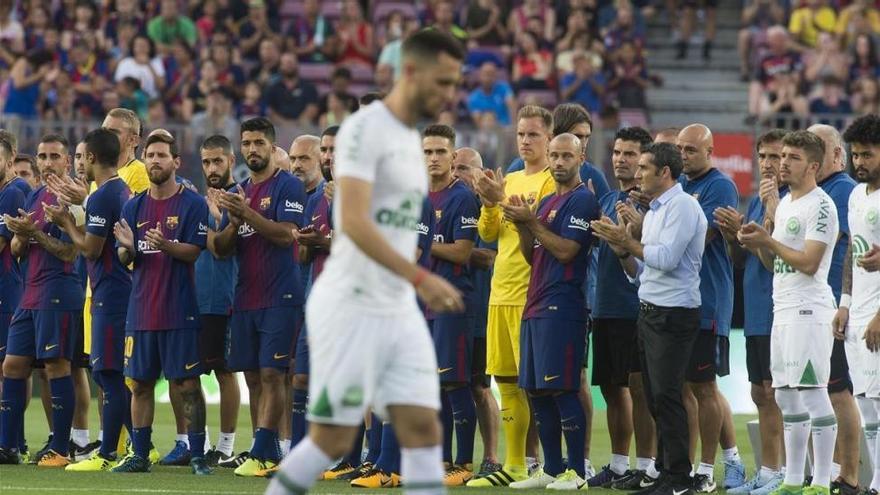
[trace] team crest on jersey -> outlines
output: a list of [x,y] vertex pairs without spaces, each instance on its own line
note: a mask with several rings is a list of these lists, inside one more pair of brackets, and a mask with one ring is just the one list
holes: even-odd
[[528,205],[532,205],[536,202],[537,198],[537,192],[533,191],[528,194],[527,201]]
[[548,221],[551,222],[554,220],[557,213],[557,210],[553,209],[555,210],[551,210],[548,215],[547,218]]
[[166,219],[166,224],[167,228],[171,229],[175,229],[178,226],[179,222],[179,217],[177,216],[168,216]]
[[437,221],[441,220],[442,216],[442,210],[435,210],[435,217]]
[[795,235],[798,234],[801,228],[799,220],[795,217],[791,217],[786,223],[786,232],[791,235]]
[[261,210],[266,210],[271,204],[271,197],[264,197],[262,198],[261,198],[259,206]]
[[866,214],[865,219],[866,223],[870,225],[876,225],[880,219],[880,211],[875,208],[870,208]]

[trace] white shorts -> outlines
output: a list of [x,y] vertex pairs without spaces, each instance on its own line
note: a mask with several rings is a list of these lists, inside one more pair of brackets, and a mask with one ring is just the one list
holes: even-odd
[[834,341],[831,322],[833,317],[833,312],[820,311],[774,322],[771,335],[771,364],[772,386],[776,388],[788,387],[795,388],[818,387],[827,387],[830,376],[830,362]]
[[845,341],[845,346],[847,362],[850,372],[849,372],[853,388],[853,395],[860,395],[867,393],[867,388],[870,378],[870,369],[871,353],[867,348],[866,342],[864,340],[865,325],[854,326],[850,325],[847,329]]
[[418,312],[381,316],[349,308],[332,308],[312,300],[306,308],[310,362],[308,419],[313,422],[325,424],[355,426],[362,422],[367,406],[383,419],[388,420],[387,409],[389,405],[419,406],[436,410],[440,409],[440,391],[436,357],[432,340],[423,315]]

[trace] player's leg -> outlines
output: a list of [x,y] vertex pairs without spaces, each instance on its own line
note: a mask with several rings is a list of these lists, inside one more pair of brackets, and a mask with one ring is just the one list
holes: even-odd
[[476,337],[474,341],[474,351],[472,363],[473,367],[471,385],[471,389],[474,399],[477,413],[479,429],[483,446],[483,457],[478,476],[482,476],[501,468],[498,463],[497,454],[499,410],[497,401],[491,391],[491,378],[486,373],[486,337]]
[[293,353],[294,359],[292,371],[293,372],[292,381],[291,434],[291,445],[294,446],[305,437],[308,428],[306,419],[308,399],[308,381],[309,359],[307,340],[307,331],[304,324],[299,332],[294,344]]
[[75,403],[74,383],[71,374],[71,360],[74,354],[74,332],[83,315],[78,312],[35,310],[32,315],[36,331],[36,357],[44,362],[51,395],[52,407],[53,437],[49,451],[38,461],[38,465],[50,467],[64,466],[69,463],[67,457],[70,445],[70,430],[73,419]]
[[169,397],[175,421],[176,431],[174,446],[159,462],[160,465],[179,466],[185,466],[189,464],[191,458],[189,451],[190,447],[187,432],[187,425],[185,417],[182,394],[180,388],[180,383],[175,381],[168,381]]
[[130,390],[131,417],[132,427],[130,434],[133,452],[111,469],[111,472],[149,472],[151,463],[149,457],[152,446],[152,427],[155,409],[154,389],[156,381],[162,373],[162,365],[159,334],[164,332],[152,331],[128,331],[125,336],[124,353],[125,357],[124,370],[127,385]]
[[[241,400],[240,389],[236,374],[225,369],[220,370],[215,369],[215,376],[218,382],[220,393],[220,429],[219,438],[215,449],[229,459],[234,456],[234,444]],[[217,462],[224,460],[222,456]]]
[[781,488],[787,488],[798,491],[804,482],[804,475],[810,431],[810,417],[799,392],[791,387],[776,388],[775,397],[783,416],[785,457],[786,472],[784,482]]
[[858,474],[861,425],[858,408],[852,393],[853,385],[850,376],[850,369],[847,361],[844,341],[834,340],[830,363],[830,378],[828,382],[828,391],[837,421],[838,430],[837,435],[839,439],[835,447],[834,461],[837,465],[832,467],[832,481],[839,482],[841,489],[852,489],[858,486]]
[[220,430],[218,442],[215,449],[208,449],[209,439],[205,441],[206,458],[210,466],[215,466],[222,461],[229,461],[234,455],[234,444],[235,432],[240,404],[240,392],[237,380],[234,374],[227,369],[226,358],[227,338],[229,318],[225,315],[202,314],[199,332],[199,340],[198,344],[203,371],[208,374],[213,371],[219,385],[220,401]]
[[349,452],[358,429],[358,425],[334,425],[311,422],[309,426],[309,433],[289,454],[280,465],[278,470],[266,490],[265,495],[274,495],[305,494],[322,472],[335,460]]
[[[719,390],[717,394],[718,402],[722,412],[722,422],[719,439],[724,467],[724,477],[722,488],[727,489],[741,486],[746,483],[745,468],[738,450],[736,439],[736,432],[731,408],[727,399]],[[716,366],[717,376],[726,376],[730,374],[729,359],[729,340],[727,336],[718,336],[716,340]]]
[[607,405],[606,414],[609,435],[611,442],[611,462],[595,476],[588,479],[590,486],[609,486],[623,476],[629,468],[629,446],[633,431],[632,414],[632,403],[628,388],[628,375],[631,352],[628,346],[632,339],[633,326],[625,327],[625,320],[595,319],[593,323],[592,335],[593,351],[593,384],[599,386]]
[[17,464],[21,462],[18,451],[21,441],[19,437],[23,430],[23,422],[27,388],[27,381],[36,352],[35,343],[35,330],[31,310],[18,310],[10,322],[8,337],[5,343],[7,353],[3,363],[3,390],[0,399],[0,445],[0,464]]
[[[251,422],[252,443],[254,438],[258,423],[259,409],[263,394],[259,370],[259,341],[257,337],[258,311],[236,311],[230,316],[228,351],[226,355],[227,366],[229,370],[243,372],[249,396],[249,411]],[[254,447],[253,442],[246,456],[242,455],[234,457],[231,461],[223,464],[223,466],[237,469],[249,460]]]
[[[837,436],[838,426],[832,405],[826,389],[822,387],[803,389],[799,392],[805,407],[810,415],[813,449],[813,462],[814,466],[812,486],[818,486],[829,489],[832,480],[831,473],[831,465]],[[856,477],[855,483],[848,483],[844,477],[844,481],[853,486],[857,486],[858,482]]]
[[[73,382],[75,397],[75,404],[71,436],[70,457],[73,462],[88,459],[98,448],[100,444],[90,442],[89,424],[88,420],[91,397],[91,389],[88,376],[89,360],[89,355],[85,346],[85,316],[74,324],[74,330],[72,342],[73,350],[73,356],[71,362],[71,375]],[[92,324],[90,315],[87,323]]]
[[585,468],[585,472],[591,477],[595,475],[595,471],[590,460],[591,448],[592,426],[593,410],[592,393],[590,389],[589,380],[586,370],[587,355],[584,355],[584,364],[581,369],[580,373],[581,377],[581,385],[577,393],[577,396],[585,413],[586,421],[586,425],[584,429],[584,448],[583,455]]
[[277,423],[277,433],[279,448],[279,455],[282,457],[290,451],[291,441],[292,411],[289,406],[292,402],[293,393],[292,388],[292,377],[285,375],[282,381],[283,392],[282,393],[282,399],[281,416]]
[[710,493],[715,490],[716,484],[714,480],[714,464],[720,439],[723,409],[720,404],[720,394],[716,383],[717,343],[716,335],[712,332],[701,330],[695,343],[686,375],[687,382],[698,404],[699,417],[698,421],[701,445],[701,453],[699,466],[695,469],[695,490],[704,493]]
[[[372,467],[362,466],[349,475],[341,476],[336,479],[350,479],[351,486],[357,488],[388,488],[400,486],[401,458],[401,448],[394,429],[390,422],[381,422],[374,413],[372,421],[375,420],[379,421],[378,429],[381,433],[381,439],[379,443],[379,452]],[[370,429],[377,428],[373,424]]]

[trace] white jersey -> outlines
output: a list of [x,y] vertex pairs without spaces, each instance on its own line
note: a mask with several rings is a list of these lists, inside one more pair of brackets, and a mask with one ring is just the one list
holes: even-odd
[[867,184],[861,183],[855,187],[849,198],[848,217],[851,238],[852,258],[852,301],[850,311],[850,325],[855,326],[867,325],[880,308],[880,272],[869,272],[858,266],[857,261],[862,258],[872,245],[880,245],[880,190],[875,190],[869,195],[867,191]]
[[[405,259],[415,262],[418,236],[417,227],[421,218],[423,202],[427,192],[428,181],[419,132],[398,120],[382,102],[378,100],[345,119],[336,138],[334,175],[338,178],[349,177],[363,180],[372,184],[372,195],[368,216],[376,225],[389,246]],[[333,219],[336,228],[330,254],[323,270],[311,292],[311,297],[318,299],[327,310],[355,306],[360,310],[383,314],[418,311],[414,289],[409,282],[383,267],[360,250],[341,228],[345,190],[340,184],[335,191]]]
[[778,316],[789,315],[794,310],[802,309],[817,312],[835,308],[835,300],[830,286],[827,281],[833,253],[833,249],[839,233],[836,208],[831,198],[820,188],[816,187],[810,192],[794,201],[792,193],[781,199],[776,211],[773,238],[788,247],[803,252],[807,240],[818,241],[827,244],[818,269],[812,276],[797,271],[777,255],[774,261],[773,293],[774,313]]

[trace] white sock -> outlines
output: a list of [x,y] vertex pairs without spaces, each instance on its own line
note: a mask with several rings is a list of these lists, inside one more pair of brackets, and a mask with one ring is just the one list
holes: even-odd
[[[870,486],[871,489],[876,489],[880,490],[880,463],[875,463],[874,466],[873,477]],[[880,414],[880,399],[873,399],[872,401],[879,416]],[[875,440],[875,451],[880,451],[880,436],[879,434]]]
[[102,429],[100,429],[98,435],[97,440],[103,443],[103,435],[104,433]]
[[714,480],[714,464],[703,463],[701,462],[696,470],[696,474],[700,475],[704,475],[708,476],[709,480],[712,481]]
[[401,477],[407,481],[404,487],[404,493],[410,495],[438,495],[447,493],[443,484],[444,474],[442,459],[442,448],[439,444],[431,447],[419,448],[401,448]]
[[71,439],[77,446],[81,447],[85,447],[89,442],[89,429],[79,429],[71,428]]
[[759,472],[759,479],[764,482],[770,481],[769,480],[778,474],[778,471],[774,470],[771,468],[764,466],[762,466]]
[[625,455],[612,454],[611,459],[610,465],[610,469],[616,474],[621,475],[629,469],[629,457]]
[[527,468],[537,462],[537,458],[533,457],[525,457],[525,463]]
[[645,471],[646,475],[654,479],[658,478],[660,474],[655,465],[655,460],[652,458],[637,458],[638,469]]
[[252,438],[252,442],[249,449],[249,452],[254,450],[253,449],[255,443],[255,439]]
[[180,441],[186,444],[187,449],[189,449],[189,440],[187,435],[185,434],[177,434],[175,439],[176,441]]
[[[832,462],[830,469],[830,479],[834,480],[840,477],[840,473],[842,468],[840,464]],[[814,471],[815,473],[815,469],[814,467]]]
[[735,446],[729,449],[722,449],[723,459],[727,462],[741,462],[741,459],[738,450],[739,449]]
[[776,390],[775,395],[776,401],[782,411],[783,417],[786,470],[784,484],[799,486],[803,485],[808,445],[810,433],[810,417],[797,390],[780,388]]
[[[287,495],[291,493],[305,493],[310,487],[314,485],[319,475],[329,466],[333,463],[333,459],[329,457],[312,441],[310,437],[306,436],[281,463],[279,469],[266,490],[265,495]],[[438,452],[438,465],[442,455]]]
[[285,440],[280,440],[280,445],[282,456],[286,456],[290,451],[291,447],[291,440],[287,439],[283,439]]
[[212,448],[210,441],[210,432],[208,427],[206,424],[205,431],[205,437],[204,452],[209,452]]
[[585,469],[585,473],[593,473],[595,472],[592,464],[589,458],[584,460]]
[[234,454],[234,448],[235,432],[229,433],[220,432],[219,438],[217,446],[217,450],[221,452],[225,455],[230,456]]
[[832,470],[833,456],[837,435],[837,422],[831,402],[826,389],[822,388],[806,389],[799,392],[811,418],[814,467],[812,485],[816,486],[829,487],[833,475]]
[[874,400],[862,396],[855,397],[862,417],[863,430],[872,465],[876,465],[876,441],[878,430],[878,421],[878,415],[874,405]]

